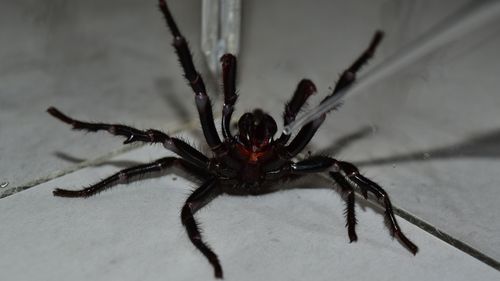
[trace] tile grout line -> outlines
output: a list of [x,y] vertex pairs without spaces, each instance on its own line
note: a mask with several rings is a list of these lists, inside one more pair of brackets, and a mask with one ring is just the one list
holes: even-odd
[[[500,271],[500,262],[493,258],[483,253],[469,245],[453,237],[447,233],[435,227],[421,219],[394,205],[393,206],[394,213],[403,219],[432,235],[453,247]],[[4,191],[0,195],[0,199],[4,198],[19,192],[23,191],[40,184],[90,166],[101,164],[113,157],[142,147],[148,144],[132,144],[129,145],[94,159],[82,162],[74,166],[64,170],[48,174],[48,175],[19,186],[10,188]],[[198,119],[192,119],[170,130],[171,134],[175,134],[190,129],[195,129],[198,125]],[[384,211],[384,207],[377,201],[364,201]],[[355,192],[358,199],[364,199],[361,193],[356,188]],[[329,181],[332,179],[323,173],[321,176]],[[299,158],[304,158],[304,155],[299,155]],[[213,116],[217,119],[221,116]]]
[[396,215],[398,215],[402,218],[418,227],[439,239],[484,263],[490,266],[499,271],[500,271],[500,262],[497,260],[485,254],[471,246],[455,238],[449,234],[439,229],[425,221],[396,206],[393,206]]

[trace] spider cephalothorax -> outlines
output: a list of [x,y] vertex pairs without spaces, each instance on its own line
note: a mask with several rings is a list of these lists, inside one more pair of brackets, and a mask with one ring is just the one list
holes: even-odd
[[[125,143],[138,142],[159,143],[180,157],[164,157],[153,162],[125,169],[89,187],[79,190],[55,189],[53,195],[65,197],[88,197],[107,189],[118,183],[123,182],[151,172],[159,172],[175,166],[185,170],[201,180],[203,184],[188,197],[181,211],[181,219],[191,241],[203,254],[213,266],[215,277],[222,278],[223,272],[217,256],[203,240],[194,213],[221,193],[240,195],[256,195],[279,190],[279,186],[273,185],[276,181],[295,179],[311,173],[327,172],[340,188],[345,196],[348,235],[351,242],[357,240],[356,230],[354,186],[358,187],[365,198],[371,193],[384,204],[386,217],[390,231],[414,255],[419,249],[401,231],[393,212],[391,202],[388,195],[378,184],[363,176],[353,164],[325,156],[315,155],[301,161],[292,161],[309,142],[325,119],[325,114],[305,125],[290,142],[290,135],[282,134],[279,138],[273,139],[278,127],[273,118],[259,109],[243,114],[238,122],[238,133],[233,136],[230,126],[231,118],[237,98],[235,87],[236,75],[236,58],[229,53],[221,57],[223,81],[224,103],[222,114],[222,141],[217,131],[214,122],[211,103],[202,78],[195,68],[186,40],[181,34],[164,0],[159,0],[159,7],[174,38],[173,43],[186,78],[195,94],[195,100],[203,132],[207,143],[213,153],[213,157],[209,158],[182,140],[153,129],[144,131],[118,124],[92,123],[75,120],[65,115],[53,107],[47,109],[50,114],[78,130],[95,131],[105,130],[112,134],[126,137]],[[333,91],[324,101],[334,96],[342,89],[352,84],[358,71],[372,56],[382,37],[382,32],[376,32],[369,46],[355,62],[342,73]],[[283,117],[285,126],[293,121],[310,95],[316,92],[316,87],[310,80],[304,79],[298,85],[292,97],[285,106]]]
[[239,132],[236,138],[238,143],[237,145],[239,153],[250,163],[257,163],[261,161],[266,154],[270,153],[272,147],[273,137],[277,130],[277,125],[273,118],[259,109],[255,109],[252,113],[248,112],[241,116],[238,125]]

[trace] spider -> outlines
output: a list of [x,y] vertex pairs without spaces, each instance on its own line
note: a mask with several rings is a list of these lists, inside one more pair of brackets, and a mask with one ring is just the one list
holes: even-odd
[[[196,212],[220,194],[239,195],[258,195],[273,192],[280,189],[279,181],[292,180],[311,173],[327,172],[338,185],[345,196],[346,206],[346,226],[350,242],[357,241],[355,210],[355,198],[354,187],[358,187],[366,200],[371,193],[384,204],[386,220],[392,236],[396,237],[411,253],[416,254],[419,248],[403,234],[396,220],[388,194],[376,183],[360,174],[359,170],[351,163],[320,155],[313,155],[302,161],[292,161],[309,142],[325,119],[325,114],[303,126],[292,140],[290,135],[282,134],[276,139],[277,126],[275,121],[271,116],[259,109],[244,113],[237,122],[238,134],[232,135],[230,123],[237,97],[236,90],[236,57],[228,53],[221,57],[224,100],[221,125],[223,139],[222,141],[215,127],[211,104],[202,78],[194,66],[190,50],[186,40],[178,29],[165,0],[159,0],[159,8],[173,37],[173,44],[185,76],[195,95],[195,101],[204,137],[213,154],[212,159],[206,156],[181,139],[173,137],[154,129],[142,130],[119,124],[91,123],[77,120],[67,116],[52,106],[47,110],[51,115],[65,123],[72,125],[72,129],[92,132],[106,131],[114,135],[127,137],[123,144],[138,142],[162,144],[166,149],[175,153],[179,157],[168,157],[122,170],[107,178],[81,190],[54,189],[53,195],[63,197],[90,197],[115,185],[151,172],[160,172],[175,166],[180,168],[202,180],[202,184],[189,195],[181,211],[181,220],[192,243],[208,260],[213,267],[215,278],[223,278],[223,271],[217,255],[203,240],[199,227],[194,216]],[[356,73],[373,55],[383,36],[382,31],[377,31],[368,47],[356,61],[342,73],[331,94],[326,97],[323,102],[354,82]],[[296,116],[309,97],[316,92],[316,86],[309,80],[303,79],[298,85],[291,99],[286,103],[283,117],[285,126],[295,120]]]

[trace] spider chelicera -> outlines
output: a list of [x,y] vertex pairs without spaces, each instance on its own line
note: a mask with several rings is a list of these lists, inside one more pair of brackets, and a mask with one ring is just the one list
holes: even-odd
[[[366,200],[369,192],[382,201],[385,207],[385,214],[391,233],[413,254],[417,253],[418,247],[403,234],[396,220],[388,194],[376,183],[360,174],[359,170],[351,163],[337,160],[327,156],[313,155],[304,160],[296,162],[292,160],[304,149],[325,119],[324,115],[306,124],[290,142],[291,136],[283,134],[274,140],[277,126],[273,118],[259,109],[243,114],[238,122],[238,133],[234,136],[230,127],[231,118],[237,98],[235,86],[236,74],[236,57],[228,53],[221,57],[224,99],[222,121],[222,141],[215,127],[211,104],[202,78],[195,68],[187,42],[180,32],[164,0],[159,0],[159,7],[173,36],[173,43],[185,76],[195,94],[195,101],[205,139],[213,154],[212,159],[206,156],[182,140],[153,129],[144,131],[118,124],[92,123],[79,121],[66,116],[54,107],[48,109],[49,114],[70,125],[75,129],[94,132],[103,130],[112,134],[126,137],[125,144],[134,142],[159,143],[180,157],[164,157],[153,162],[125,169],[95,184],[80,190],[55,189],[52,194],[63,197],[89,197],[107,189],[118,183],[132,179],[148,173],[161,171],[176,166],[201,179],[204,183],[187,198],[181,212],[181,219],[191,241],[213,265],[215,277],[222,278],[223,272],[218,257],[203,240],[194,213],[220,194],[241,195],[258,195],[280,190],[280,185],[276,182],[295,179],[311,173],[327,172],[338,185],[345,196],[346,204],[346,225],[350,242],[356,241],[355,195],[353,187],[358,186]],[[377,31],[369,46],[353,64],[342,73],[333,91],[323,102],[354,82],[356,73],[372,56],[383,36],[382,32]],[[309,97],[316,92],[316,87],[310,80],[304,79],[298,85],[291,99],[286,103],[283,117],[285,126],[294,121],[301,108]]]

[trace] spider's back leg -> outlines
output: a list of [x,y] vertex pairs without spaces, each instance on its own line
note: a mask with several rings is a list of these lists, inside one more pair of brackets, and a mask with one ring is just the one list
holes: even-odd
[[223,278],[223,271],[217,256],[205,242],[203,242],[199,226],[194,217],[195,212],[205,205],[211,200],[218,195],[219,190],[214,179],[210,179],[204,183],[189,196],[181,212],[181,219],[191,241],[194,245],[208,260],[214,268],[214,274],[216,278]]
[[198,177],[203,178],[209,174],[204,172],[204,171],[180,158],[172,157],[165,157],[151,163],[143,164],[122,170],[88,187],[80,190],[55,189],[53,192],[53,196],[64,197],[89,197],[110,188],[119,183],[124,183],[139,178],[144,175],[165,170],[174,166],[177,166]]
[[388,194],[376,183],[361,175],[358,169],[352,163],[337,160],[326,156],[312,156],[308,159],[291,164],[290,168],[291,174],[307,174],[325,171],[333,169],[330,173],[332,177],[340,186],[342,190],[347,193],[346,202],[347,206],[346,210],[347,226],[349,235],[351,242],[356,240],[357,236],[355,232],[355,226],[356,222],[354,208],[354,196],[352,183],[357,185],[361,190],[365,199],[367,196],[367,192],[371,192],[379,199],[383,200],[385,208],[385,213],[390,230],[392,235],[396,237],[408,250],[414,254],[418,253],[418,247],[404,235],[396,220]]
[[415,255],[418,251],[418,247],[410,240],[405,236],[398,224],[395,217],[390,199],[388,194],[381,186],[367,178],[361,175],[358,169],[352,164],[347,162],[339,161],[338,165],[341,171],[345,173],[347,178],[361,189],[365,196],[367,191],[375,195],[378,199],[383,201],[385,208],[385,213],[388,224],[392,235],[396,237],[407,249]]

